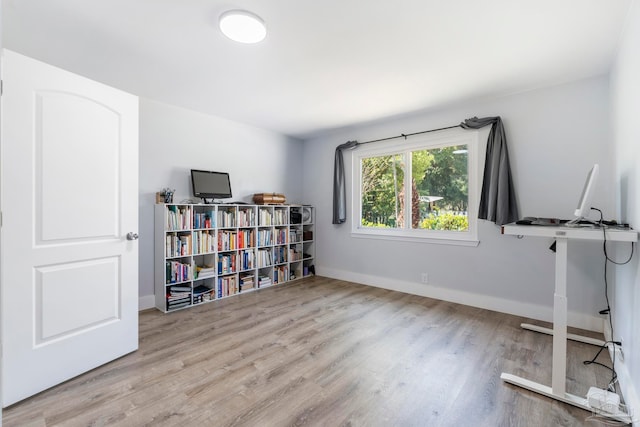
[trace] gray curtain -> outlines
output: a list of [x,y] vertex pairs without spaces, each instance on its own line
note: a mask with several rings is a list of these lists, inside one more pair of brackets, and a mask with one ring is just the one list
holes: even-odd
[[479,129],[488,125],[492,125],[487,144],[483,182],[478,217],[480,219],[487,219],[499,225],[510,223],[518,220],[519,216],[514,188],[511,175],[506,136],[501,118],[498,116],[481,118],[476,117],[465,120],[460,126],[466,129]]
[[338,146],[335,151],[334,170],[333,197],[333,224],[343,224],[346,220],[346,188],[343,155],[343,150],[352,149],[358,145],[357,141],[349,141]]

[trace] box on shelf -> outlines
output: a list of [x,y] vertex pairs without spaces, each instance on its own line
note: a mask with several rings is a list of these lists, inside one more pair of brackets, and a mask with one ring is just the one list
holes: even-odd
[[257,193],[253,195],[253,199],[254,203],[259,204],[283,204],[287,201],[283,194],[275,193]]

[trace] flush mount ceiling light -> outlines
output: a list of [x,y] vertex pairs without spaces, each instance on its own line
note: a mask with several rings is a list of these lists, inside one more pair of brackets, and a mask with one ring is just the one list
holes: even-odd
[[223,34],[230,39],[242,43],[257,43],[263,40],[266,35],[266,27],[264,21],[256,15],[247,11],[241,10],[231,10],[222,14],[219,19],[219,26]]

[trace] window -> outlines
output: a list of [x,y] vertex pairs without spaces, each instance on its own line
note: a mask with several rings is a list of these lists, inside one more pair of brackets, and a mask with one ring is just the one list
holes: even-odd
[[353,154],[353,221],[352,234],[362,236],[410,239],[432,239],[436,241],[469,242],[465,244],[477,244],[477,204],[479,179],[477,175],[478,131],[455,129],[444,132],[415,136],[391,145],[358,148]]

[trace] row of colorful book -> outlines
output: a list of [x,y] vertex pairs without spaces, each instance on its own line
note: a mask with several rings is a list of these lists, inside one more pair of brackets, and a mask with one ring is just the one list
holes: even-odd
[[224,277],[218,279],[217,297],[220,298],[228,296],[237,294],[239,292],[238,283],[236,276],[230,276]]
[[218,210],[218,226],[223,228],[227,227],[232,228],[236,226],[235,219],[235,210]]
[[210,232],[200,230],[194,233],[194,254],[203,254],[215,252],[216,245],[215,242],[215,235]]
[[256,217],[254,209],[242,209],[238,211],[238,227],[255,227],[255,219]]
[[172,233],[168,233],[165,237],[166,245],[165,251],[167,257],[175,257],[191,255],[192,251],[192,237],[191,233],[187,234]]
[[272,213],[270,209],[260,208],[259,209],[259,225],[262,226],[271,226],[273,223],[273,218]]
[[167,310],[173,310],[190,305],[191,303],[191,290],[189,287],[187,291],[177,290],[172,290],[168,292],[166,297],[167,303]]
[[218,274],[228,274],[236,272],[236,258],[235,254],[222,254],[218,256]]
[[174,283],[178,283],[187,281],[191,280],[193,267],[189,264],[186,264],[175,261],[166,261],[166,273],[165,275],[167,284]]
[[209,212],[198,213],[198,212],[194,213],[193,217],[194,223],[194,229],[208,229],[215,228],[216,226],[214,212],[210,210]]
[[273,241],[273,233],[271,229],[260,229],[262,230],[258,230],[258,238],[257,240],[258,246],[271,246]]
[[286,246],[281,246],[279,247],[274,247],[273,250],[273,254],[272,256],[274,264],[281,264],[287,262],[287,253],[288,251]]
[[222,230],[218,232],[218,251],[227,251],[255,247],[256,243],[255,230],[244,230],[242,229],[237,231]]
[[273,279],[274,283],[282,283],[286,282],[289,278],[288,272],[288,268],[285,266],[279,266],[281,267],[274,268],[274,277]]
[[166,215],[166,230],[174,231],[175,230],[187,230],[191,229],[191,208],[183,206],[168,205]]
[[271,250],[267,249],[259,249],[257,252],[257,259],[258,267],[260,268],[264,267],[268,267],[272,265],[272,261]]

